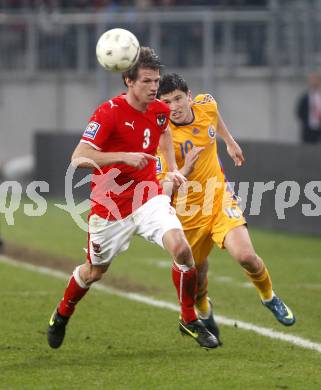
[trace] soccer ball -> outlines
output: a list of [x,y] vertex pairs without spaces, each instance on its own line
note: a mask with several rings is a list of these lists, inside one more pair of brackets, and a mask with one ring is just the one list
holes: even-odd
[[119,28],[115,28],[107,31],[100,36],[96,46],[96,54],[98,61],[103,68],[116,72],[123,72],[129,70],[137,62],[140,52],[140,45],[134,34],[127,30]]

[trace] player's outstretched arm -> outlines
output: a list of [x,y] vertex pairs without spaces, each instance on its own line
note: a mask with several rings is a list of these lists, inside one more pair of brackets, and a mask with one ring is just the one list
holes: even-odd
[[233,160],[235,164],[235,166],[241,166],[245,160],[243,153],[241,148],[235,140],[227,128],[220,113],[218,113],[218,123],[217,132],[221,138],[223,138],[224,141],[227,147],[227,151],[229,155]]
[[[194,147],[185,155],[185,162],[182,168],[178,172],[182,174],[185,178],[189,176],[194,169],[196,162],[199,157],[199,153],[203,151],[206,147]],[[173,172],[167,172],[164,178],[160,180],[160,182],[166,194],[171,197],[173,193],[177,191],[180,186],[180,184],[175,183],[173,180]]]
[[171,134],[169,129],[167,128],[165,132],[160,136],[159,146],[162,153],[165,159],[168,170],[167,176],[169,180],[173,181],[174,186],[179,187],[182,183],[186,182],[186,179],[177,168],[173,143]]
[[164,157],[169,171],[173,171],[178,168],[177,167],[175,156],[174,148],[171,134],[169,129],[167,126],[167,129],[161,134],[159,142],[159,146],[162,153]]
[[183,166],[180,170],[181,174],[188,178],[188,177],[192,172],[199,157],[199,154],[206,148],[204,147],[199,147],[195,146],[186,154],[185,159],[185,161]]
[[72,155],[71,160],[73,165],[82,168],[92,168],[98,165],[100,167],[118,163],[121,163],[129,165],[138,169],[142,169],[148,164],[149,160],[158,160],[155,156],[150,155],[146,153],[136,153],[114,152],[102,152],[97,150],[89,144],[82,142],[80,142],[75,149]]

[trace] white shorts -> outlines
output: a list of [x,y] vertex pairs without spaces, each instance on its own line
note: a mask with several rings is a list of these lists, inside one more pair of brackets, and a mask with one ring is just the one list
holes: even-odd
[[169,197],[165,195],[157,195],[137,209],[132,214],[121,220],[113,221],[109,221],[95,214],[90,216],[89,223],[88,246],[87,259],[94,265],[104,265],[110,263],[115,256],[128,249],[131,240],[134,235],[138,235],[151,242],[155,243],[164,248],[162,238],[167,231],[174,229],[184,230],[176,214],[175,209],[171,206]]

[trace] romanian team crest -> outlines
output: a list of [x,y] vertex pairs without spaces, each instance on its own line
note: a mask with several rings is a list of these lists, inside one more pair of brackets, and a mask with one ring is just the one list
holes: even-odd
[[166,121],[166,115],[164,114],[161,114],[157,115],[157,122],[158,126],[162,127]]
[[214,126],[212,126],[212,125],[208,127],[208,134],[211,139],[215,139],[216,135],[215,129]]
[[195,135],[199,134],[200,132],[200,130],[199,129],[194,127],[192,130],[192,134]]

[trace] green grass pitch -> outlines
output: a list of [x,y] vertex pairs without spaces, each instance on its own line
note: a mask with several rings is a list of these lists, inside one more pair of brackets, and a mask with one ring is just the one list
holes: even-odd
[[[64,289],[65,281],[0,262],[1,283],[0,340],[0,389],[196,389],[321,389],[321,354],[281,341],[275,340],[233,327],[221,326],[224,347],[209,352],[201,350],[192,339],[180,337],[177,330],[177,313],[135,302],[94,290],[81,302],[74,317],[70,322],[65,342],[60,350],[52,350],[47,346],[45,333],[49,317]],[[249,286],[241,268],[224,252],[214,248],[210,259],[209,292],[214,301],[217,314],[302,337],[321,344],[321,306],[320,302],[321,282],[321,247],[320,238],[251,230],[256,250],[264,259],[270,270],[276,291],[295,311],[298,323],[292,328],[283,328],[260,303],[255,290]],[[15,244],[27,246],[53,255],[66,257],[66,262],[79,263],[85,259],[82,248],[86,243],[86,234],[78,229],[67,214],[50,205],[48,212],[42,217],[26,217],[20,209],[16,214],[13,228],[2,223],[2,234],[5,240]],[[138,238],[133,241],[129,251],[116,258],[104,281],[120,289],[139,292],[145,295],[175,303],[176,299],[170,276],[170,261],[162,250]]]

